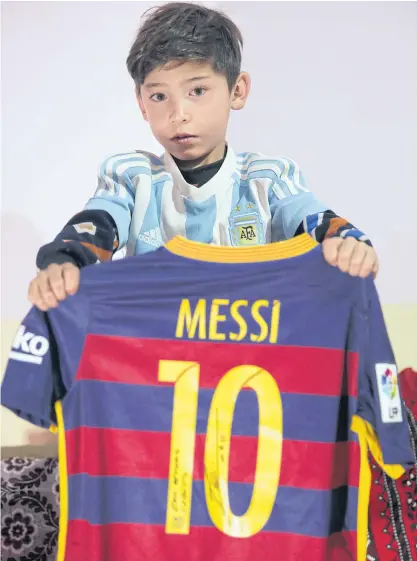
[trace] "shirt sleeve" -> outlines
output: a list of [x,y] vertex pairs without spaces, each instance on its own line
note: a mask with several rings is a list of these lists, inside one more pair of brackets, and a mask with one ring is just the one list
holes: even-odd
[[84,210],[77,214],[68,222],[57,236],[54,241],[41,247],[37,255],[36,264],[39,269],[45,269],[51,264],[59,264],[70,262],[81,268],[94,263],[111,260],[115,251],[123,248],[127,244],[135,201],[136,186],[137,178],[142,174],[151,175],[149,163],[145,156],[136,153],[116,155],[105,159],[99,167],[97,188],[93,197],[89,199]]
[[296,162],[287,158],[280,158],[277,162],[279,171],[275,180],[272,181],[268,194],[268,198],[271,214],[271,242],[286,240],[294,237],[297,229],[304,219],[308,216],[323,212],[328,208],[322,203],[307,189],[302,172]]
[[39,269],[45,269],[51,264],[60,264],[71,262],[79,268],[96,263],[111,260],[114,253],[118,248],[117,228],[110,214],[102,210],[84,210],[73,217],[56,237],[54,241],[41,247],[37,255],[36,264]]
[[296,236],[304,233],[308,234],[319,243],[322,243],[325,239],[333,237],[340,237],[345,238],[352,237],[369,245],[372,246],[371,242],[368,236],[358,229],[346,219],[339,216],[332,210],[328,209],[324,212],[319,212],[305,217],[299,225],[295,233]]
[[68,298],[57,307],[46,313],[34,307],[29,312],[18,329],[11,348],[1,389],[1,403],[20,417],[42,428],[50,428],[56,424],[55,403],[63,399],[72,386],[85,339],[88,319],[88,304],[79,292],[77,295]]
[[135,178],[138,178],[141,174],[150,175],[150,168],[143,165],[137,154],[121,154],[106,159],[99,168],[97,189],[94,195],[87,203],[85,210],[102,210],[107,212],[112,218],[116,226],[118,237],[118,249],[124,248],[128,241],[129,233],[135,201],[136,189]]
[[398,381],[397,367],[386,328],[377,292],[373,281],[370,277],[362,281],[363,293],[366,307],[365,330],[360,361],[358,384],[358,399],[357,416],[365,422],[365,429],[368,445],[374,457],[387,474],[393,477],[399,477],[407,469],[413,465],[414,461],[409,434],[407,417]]

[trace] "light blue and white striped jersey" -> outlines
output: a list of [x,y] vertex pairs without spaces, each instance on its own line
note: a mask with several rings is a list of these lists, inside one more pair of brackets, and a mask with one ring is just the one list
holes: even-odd
[[151,251],[164,244],[176,235],[192,240],[214,245],[231,246],[260,245],[293,237],[299,225],[307,216],[322,212],[327,209],[306,187],[300,169],[294,161],[284,157],[272,158],[256,153],[235,154],[229,145],[225,160],[216,175],[200,188],[186,182],[171,155],[167,152],[160,158],[147,152],[140,151],[112,156],[105,160],[99,169],[99,183],[95,194],[88,202],[85,208],[91,210],[106,210],[116,223],[119,239],[119,249],[125,247],[127,255],[141,254]]

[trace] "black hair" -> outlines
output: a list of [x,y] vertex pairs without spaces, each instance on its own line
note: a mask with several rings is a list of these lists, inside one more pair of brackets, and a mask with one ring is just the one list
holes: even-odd
[[225,75],[230,90],[232,89],[240,72],[243,42],[242,33],[230,18],[221,12],[196,4],[184,2],[171,2],[144,12],[144,19],[131,48],[126,62],[128,70],[138,89],[144,82],[146,76],[156,68],[172,61],[184,62],[189,61],[209,62],[215,72]]

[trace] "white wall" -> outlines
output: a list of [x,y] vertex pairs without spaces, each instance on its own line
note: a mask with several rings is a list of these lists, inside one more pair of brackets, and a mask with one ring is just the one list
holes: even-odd
[[[240,24],[245,38],[244,68],[252,73],[253,87],[247,109],[232,116],[230,139],[236,150],[256,150],[271,154],[285,154],[294,158],[304,170],[310,188],[330,206],[369,233],[381,256],[381,272],[378,284],[384,303],[417,302],[417,3],[410,2],[216,2]],[[132,83],[125,68],[125,58],[144,10],[154,4],[147,2],[7,2],[2,4],[3,18],[2,48],[3,144],[3,223],[4,269],[15,271],[4,283],[3,316],[10,317],[24,313],[26,285],[35,271],[34,258],[39,245],[51,239],[74,212],[80,210],[95,188],[98,163],[109,154],[138,147],[160,152],[136,106]]]
[[[390,318],[396,317],[395,338],[404,342],[402,328],[413,345],[412,325],[417,317],[417,291],[417,8],[416,2],[219,2],[206,4],[223,8],[240,26],[245,37],[244,68],[252,74],[253,88],[246,110],[232,115],[229,138],[235,150],[260,151],[269,154],[285,154],[295,159],[304,170],[310,189],[337,212],[345,216],[369,234],[382,258],[378,285],[383,303],[390,306]],[[27,310],[26,288],[35,271],[35,255],[40,245],[52,239],[66,221],[82,207],[95,190],[97,166],[106,155],[138,148],[161,152],[136,108],[134,87],[125,67],[125,60],[143,11],[155,3],[147,2],[7,2],[2,4],[2,132],[3,136],[2,197],[2,321],[13,326]],[[391,310],[405,310],[405,316]]]

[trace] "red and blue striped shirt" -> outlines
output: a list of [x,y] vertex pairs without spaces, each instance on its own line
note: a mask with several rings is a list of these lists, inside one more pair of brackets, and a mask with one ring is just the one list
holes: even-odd
[[60,444],[61,486],[60,561],[282,561],[362,561],[365,556],[370,475],[366,457],[369,448],[389,475],[396,477],[413,461],[405,415],[397,383],[395,364],[373,280],[350,277],[325,263],[320,249],[310,237],[304,234],[290,241],[256,248],[234,248],[206,246],[178,238],[153,253],[82,269],[80,292],[46,314],[32,308],[16,336],[2,388],[2,404],[40,426],[58,425]]

